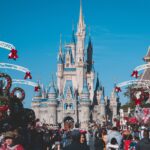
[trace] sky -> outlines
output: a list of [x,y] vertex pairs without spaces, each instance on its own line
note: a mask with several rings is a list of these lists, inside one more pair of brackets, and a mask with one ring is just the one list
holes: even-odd
[[[39,80],[46,86],[48,86],[53,73],[55,75],[57,67],[57,56],[59,47],[60,35],[62,33],[62,40],[63,44],[70,42],[72,34],[72,28],[73,24],[76,31],[79,14],[79,10],[80,0],[12,0],[0,0],[0,41],[11,43],[17,48],[19,57],[16,61],[7,59],[9,51],[4,49],[0,48],[0,62],[13,64],[22,66],[27,68],[31,71],[33,78],[31,81],[35,82]],[[89,29],[93,45],[93,56],[95,65],[95,69],[99,74],[99,78],[102,84],[105,88],[105,93],[109,98],[115,83],[119,83],[133,79],[130,75],[135,67],[136,67],[145,63],[142,59],[146,54],[150,43],[150,10],[149,12],[150,4],[150,0],[82,0],[84,19],[86,25],[87,33],[86,41],[88,41],[88,35]],[[31,101],[34,94],[34,89],[32,86],[24,85],[13,85],[13,87],[19,86],[24,89],[26,93],[26,97],[24,101],[24,106],[29,108],[31,105]],[[14,79],[23,79],[24,75],[22,72],[8,69],[0,69],[0,72],[4,72],[10,75]],[[127,99],[123,97],[124,90],[119,94],[122,103],[127,102]]]

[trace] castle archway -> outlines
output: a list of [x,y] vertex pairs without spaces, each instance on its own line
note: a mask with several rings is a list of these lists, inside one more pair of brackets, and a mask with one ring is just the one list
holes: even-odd
[[74,119],[72,117],[68,116],[64,118],[64,129],[67,130],[71,130],[74,126]]

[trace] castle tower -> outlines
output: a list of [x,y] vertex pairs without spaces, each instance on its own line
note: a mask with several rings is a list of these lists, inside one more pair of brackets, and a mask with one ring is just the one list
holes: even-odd
[[58,57],[57,64],[57,84],[60,96],[62,94],[63,90],[62,85],[63,87],[62,83],[63,85],[62,81],[63,83],[63,74],[64,68],[63,59],[62,46],[61,35],[60,38],[60,44]]
[[36,118],[40,118],[40,107],[39,107],[42,97],[42,90],[38,82],[38,86],[40,87],[38,91],[35,91],[34,96],[32,100],[32,107],[34,110],[36,117]]
[[41,88],[42,88],[42,97],[43,99],[46,98],[47,94],[46,96],[46,90],[43,84]]
[[89,89],[90,95],[90,99],[93,100],[94,94],[94,87],[95,73],[94,65],[92,55],[93,57],[93,48],[90,36],[89,39],[87,51],[87,59],[86,63],[87,67],[87,78]]
[[93,57],[92,59],[93,55],[93,48],[91,40],[91,37],[89,37],[89,39],[87,51],[87,73],[90,73],[92,71]]
[[77,80],[77,86],[79,90],[79,93],[83,92],[82,91],[83,86],[84,70],[84,53],[85,41],[85,37],[86,33],[85,30],[85,26],[83,17],[82,8],[82,3],[80,0],[80,9],[79,20],[77,30],[76,37],[77,35],[77,45],[76,49],[77,47],[76,52],[76,72],[77,76],[76,74]]
[[[150,80],[150,68],[146,68],[148,69],[145,69],[143,74],[142,75],[141,79],[144,80]],[[149,64],[150,64],[150,48],[149,46],[148,51],[145,57],[143,58],[146,63]]]
[[101,97],[100,102],[99,106],[100,104],[100,108],[101,120],[105,121],[106,117],[106,113],[105,104],[105,99],[104,90],[104,86],[101,91],[100,89],[100,91]]
[[[148,68],[144,70],[144,72],[141,77],[141,80],[150,80],[150,68]],[[143,58],[146,63],[150,65],[150,47],[149,45],[148,51],[145,57]],[[150,103],[150,97],[149,95],[149,100],[148,98],[147,102]],[[148,93],[150,94],[150,92]]]
[[49,117],[48,115],[49,121],[48,120],[49,124],[56,124],[57,122],[57,106],[56,91],[54,85],[54,81],[52,81],[51,85],[48,92],[48,113]]
[[100,103],[100,101],[102,94],[102,87],[99,80],[98,74],[97,73],[96,86],[95,84],[95,89],[93,88],[94,93],[93,100],[93,104],[96,105]]
[[81,107],[81,113],[79,115],[79,119],[81,123],[81,128],[86,129],[88,128],[88,125],[90,113],[90,107],[89,109],[90,104],[89,93],[87,85],[87,82],[84,78],[84,83],[82,92],[81,97],[80,103]]
[[75,38],[74,27],[73,27],[72,31],[72,35],[71,46],[73,58],[75,61],[76,55],[76,42]]
[[115,121],[114,123],[113,119],[117,117],[117,108],[118,102],[117,102],[119,97],[118,96],[114,89],[113,90],[110,97],[110,108],[112,112],[112,121],[113,125],[115,125]]

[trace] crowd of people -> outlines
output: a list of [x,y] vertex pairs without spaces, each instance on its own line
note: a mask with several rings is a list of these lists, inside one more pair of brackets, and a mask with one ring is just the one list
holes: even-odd
[[69,130],[64,130],[61,126],[61,125],[54,126],[45,124],[41,124],[39,120],[37,120],[28,124],[26,128],[19,127],[14,129],[10,126],[7,124],[4,129],[0,130],[0,150],[150,150],[150,141],[149,128],[144,127],[138,128],[137,127],[133,128],[128,128],[125,130],[120,130],[116,127],[105,126],[101,126],[95,123],[89,126],[90,127],[86,130],[81,130],[79,125],[80,124],[76,123],[74,128]]

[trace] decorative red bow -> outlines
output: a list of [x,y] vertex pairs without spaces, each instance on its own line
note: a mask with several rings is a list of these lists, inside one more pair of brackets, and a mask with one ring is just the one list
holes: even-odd
[[24,79],[28,79],[26,78],[31,79],[32,79],[31,73],[30,72],[26,72]]
[[141,105],[142,99],[138,99],[136,98],[132,100],[135,102],[135,105]]
[[138,71],[136,70],[134,70],[131,75],[133,77],[138,78]]
[[35,86],[34,89],[35,92],[38,92],[40,88],[39,86]]
[[121,92],[121,88],[116,86],[115,89],[116,92]]
[[16,60],[18,58],[17,51],[18,50],[12,49],[8,56],[9,59],[13,59]]

